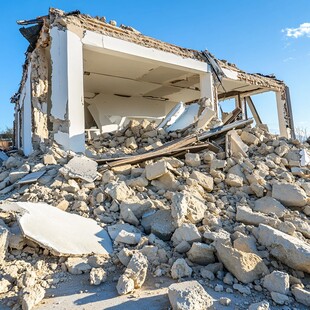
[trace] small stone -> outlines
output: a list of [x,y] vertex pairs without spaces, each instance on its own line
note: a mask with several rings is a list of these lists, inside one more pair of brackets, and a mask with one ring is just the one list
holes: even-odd
[[202,268],[200,269],[200,273],[202,277],[202,278],[207,279],[209,279],[211,281],[215,279],[215,277],[213,273],[213,272],[210,271],[204,268]]
[[230,173],[228,174],[227,175],[225,181],[226,184],[233,187],[241,187],[243,184],[243,178],[237,175]]
[[125,230],[121,230],[115,239],[116,242],[124,243],[126,244],[133,245],[138,244],[141,238],[141,234],[137,233],[129,232]]
[[43,161],[44,165],[57,165],[57,161],[56,160],[52,154],[45,154],[43,157]]
[[226,273],[225,278],[224,276],[223,281],[225,284],[232,285],[234,284],[234,278],[231,273]]
[[222,292],[224,290],[223,285],[217,284],[214,288],[215,291],[218,292]]
[[251,290],[248,286],[244,286],[240,284],[234,284],[233,286],[233,290],[234,289],[238,291],[242,294],[250,295],[251,294]]
[[249,310],[269,310],[270,308],[268,301],[264,300],[263,301],[256,303],[251,304],[248,309]]
[[198,242],[194,242],[190,250],[187,254],[188,259],[192,262],[201,265],[207,265],[215,262],[214,252],[214,248],[209,245],[202,243]]
[[93,285],[98,285],[106,281],[107,279],[107,275],[104,269],[100,268],[92,268],[90,272],[90,284]]
[[184,258],[178,258],[173,264],[171,268],[171,275],[173,279],[179,279],[185,277],[191,276],[192,272],[192,268],[189,267]]
[[38,284],[34,285],[34,286],[24,289],[22,292],[21,298],[22,310],[31,310],[31,309],[42,301],[45,295],[45,291],[43,287]]
[[201,162],[199,154],[193,153],[186,153],[185,156],[185,162],[188,166],[195,167],[200,166],[201,164]]
[[275,292],[271,292],[271,296],[274,302],[280,305],[284,305],[285,303],[289,301],[289,297],[283,294],[282,294]]
[[219,299],[219,303],[224,306],[229,306],[231,303],[231,299],[226,297],[222,297]]
[[70,273],[75,275],[89,272],[91,270],[91,266],[88,263],[88,262],[87,258],[71,257],[69,257],[66,262],[66,266],[67,268]]
[[0,294],[6,293],[10,290],[11,284],[7,279],[3,278],[0,281]]

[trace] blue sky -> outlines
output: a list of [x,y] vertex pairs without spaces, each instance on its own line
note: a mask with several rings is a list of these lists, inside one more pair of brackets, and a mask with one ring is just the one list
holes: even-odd
[[[207,49],[219,59],[225,59],[248,72],[269,74],[274,73],[279,79],[284,80],[290,88],[295,123],[295,127],[306,128],[310,136],[310,26],[310,0],[255,0],[251,1],[243,0],[202,0],[190,1],[180,0],[176,1],[158,0],[149,1],[143,0],[134,1],[114,0],[78,0],[46,1],[31,0],[23,1],[16,1],[2,1],[1,6],[2,15],[0,20],[2,41],[0,53],[0,130],[12,126],[13,116],[13,106],[10,102],[10,97],[17,91],[21,76],[24,53],[28,46],[27,42],[18,31],[19,27],[15,20],[26,19],[31,19],[41,15],[46,15],[49,7],[56,7],[68,11],[78,9],[83,13],[95,16],[106,16],[107,20],[116,20],[118,24],[130,25],[145,34],[181,46],[201,50]],[[253,99],[264,122],[268,124],[271,131],[275,133],[277,126],[277,116],[274,96],[269,94]]]

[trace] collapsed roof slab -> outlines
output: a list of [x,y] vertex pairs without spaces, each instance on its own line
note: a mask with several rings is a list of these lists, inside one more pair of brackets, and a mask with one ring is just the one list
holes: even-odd
[[115,55],[122,55],[129,59],[134,59],[141,58],[145,61],[162,63],[172,68],[182,68],[190,71],[196,73],[210,72],[208,64],[202,61],[190,58],[185,58],[179,55],[139,45],[138,44],[115,38],[86,30],[82,39],[82,42],[85,48],[99,52]]
[[17,203],[3,204],[0,208],[5,211],[11,211],[20,213],[22,215],[18,218],[18,222],[24,236],[50,251],[55,255],[60,256],[75,256],[96,254],[101,255],[109,255],[113,250],[111,240],[107,232],[98,225],[96,221],[63,211],[57,208],[44,203],[16,202]]

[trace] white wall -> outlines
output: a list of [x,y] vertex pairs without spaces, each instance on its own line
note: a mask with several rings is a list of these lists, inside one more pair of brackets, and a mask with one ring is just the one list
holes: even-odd
[[[55,26],[51,31],[52,42],[51,47],[52,76],[51,81],[52,85],[51,98],[51,115],[56,119],[55,124],[64,121],[64,125],[62,130],[53,134],[56,142],[62,145],[65,149],[69,149],[76,152],[85,152],[85,136],[84,113],[83,77],[83,53],[81,40],[78,35],[68,30],[64,31],[60,30]],[[69,125],[67,129],[65,125],[66,120]]]

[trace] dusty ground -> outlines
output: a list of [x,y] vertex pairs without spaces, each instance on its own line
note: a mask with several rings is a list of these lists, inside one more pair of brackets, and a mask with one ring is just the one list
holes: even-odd
[[[169,309],[170,305],[167,293],[167,289],[169,285],[175,282],[170,278],[163,277],[155,278],[149,275],[143,287],[132,294],[120,296],[117,294],[116,287],[117,282],[110,279],[106,282],[98,286],[91,286],[89,283],[89,277],[87,273],[82,275],[70,275],[65,282],[58,284],[56,288],[51,288],[47,290],[46,298],[40,304],[33,308],[35,310],[69,310],[73,309],[88,310],[158,310]],[[215,301],[213,307],[218,310],[231,309],[247,309],[251,303],[267,299],[262,293],[253,291],[252,295],[248,296],[244,296],[237,292],[232,293],[220,292],[215,292],[210,286],[210,284],[202,283],[207,291]],[[285,310],[292,309],[305,310],[308,308],[297,303],[289,305],[290,307],[272,305],[272,301],[269,300],[270,305],[270,309]],[[227,297],[233,302],[228,306],[224,306],[219,303],[220,297]],[[210,283],[214,286],[218,283],[223,284],[220,280],[214,280]],[[11,309],[0,305],[0,310],[9,310]],[[118,278],[120,274],[116,273],[114,278]],[[224,289],[231,287],[224,284]]]

